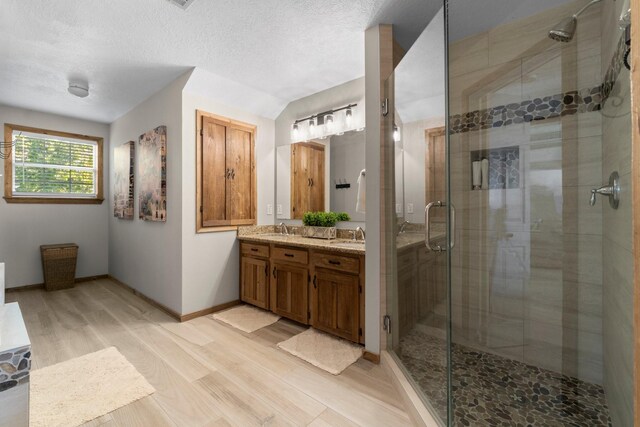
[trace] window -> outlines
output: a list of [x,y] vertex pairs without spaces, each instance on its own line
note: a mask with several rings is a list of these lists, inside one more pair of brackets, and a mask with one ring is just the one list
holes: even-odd
[[101,138],[7,124],[5,128],[5,140],[14,142],[11,152],[5,159],[5,201],[13,203],[103,203],[102,174],[102,154],[103,142]]

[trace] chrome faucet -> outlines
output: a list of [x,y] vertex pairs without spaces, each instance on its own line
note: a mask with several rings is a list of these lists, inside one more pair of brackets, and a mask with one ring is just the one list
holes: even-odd
[[279,224],[280,230],[280,234],[288,236],[289,235],[289,231],[286,225],[282,222]]
[[362,237],[362,240],[365,241],[366,239],[365,235],[365,231],[359,226],[355,229],[354,234],[354,240],[357,240],[357,236],[358,232],[360,232]]
[[399,228],[398,235],[406,232],[405,231],[406,226],[410,224],[410,222],[406,220],[399,226]]

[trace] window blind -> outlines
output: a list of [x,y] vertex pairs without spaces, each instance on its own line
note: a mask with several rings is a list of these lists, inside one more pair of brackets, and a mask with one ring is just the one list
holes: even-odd
[[28,195],[64,197],[96,197],[97,156],[97,145],[91,141],[70,139],[54,136],[14,131],[13,138],[15,145],[13,149],[13,189],[15,195]]

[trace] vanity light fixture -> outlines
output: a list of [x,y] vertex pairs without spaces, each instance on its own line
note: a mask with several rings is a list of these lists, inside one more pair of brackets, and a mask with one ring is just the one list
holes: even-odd
[[[335,134],[342,135],[345,131],[353,129],[353,112],[357,104],[354,103],[315,114],[295,120],[292,126],[291,138],[292,142],[296,142],[316,138],[325,138]],[[336,113],[344,111],[344,120],[339,115],[337,120]],[[364,127],[357,130],[364,130]]]
[[332,134],[334,129],[334,126],[333,113],[330,113],[324,116],[325,127],[325,130],[326,134]]
[[399,127],[395,124],[394,123],[393,130],[393,138],[394,142],[399,142],[400,140],[400,134]]
[[315,136],[315,121],[313,117],[312,116],[309,120],[309,125],[308,123],[309,129],[309,134],[311,137]]

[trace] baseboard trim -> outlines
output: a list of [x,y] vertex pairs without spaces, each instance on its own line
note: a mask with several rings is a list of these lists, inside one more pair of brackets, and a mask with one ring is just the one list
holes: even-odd
[[[39,284],[24,285],[15,287],[5,288],[5,292],[19,292],[32,290],[37,289],[44,289],[45,286],[44,283],[37,283]],[[83,277],[75,278],[75,282],[76,284],[88,282],[108,278],[108,274],[103,274],[105,275],[87,276]]]
[[202,310],[187,314],[180,317],[181,323],[199,317],[207,315],[227,309],[241,304],[241,300],[235,300],[230,302],[218,305]]
[[401,396],[408,414],[414,426],[424,427],[441,427],[441,424],[437,421],[423,402],[418,394],[389,352],[384,351],[381,353],[382,361],[382,365],[386,370],[390,377],[394,386]]
[[375,353],[370,352],[365,350],[363,354],[363,359],[367,360],[375,364],[380,364],[380,355]]
[[108,275],[108,279],[142,299],[175,319],[179,321],[181,320],[181,315],[171,309],[149,297],[116,278],[111,275]]
[[240,304],[240,300],[237,300],[215,306],[195,312],[182,315],[138,291],[125,283],[110,275],[108,275],[108,279],[139,297],[147,302],[180,322],[184,322],[199,317],[221,311],[230,307]]

